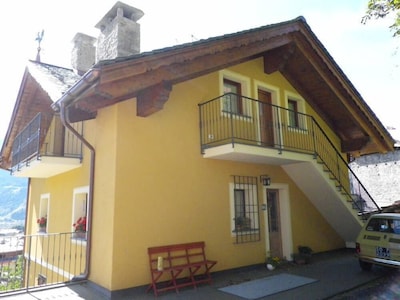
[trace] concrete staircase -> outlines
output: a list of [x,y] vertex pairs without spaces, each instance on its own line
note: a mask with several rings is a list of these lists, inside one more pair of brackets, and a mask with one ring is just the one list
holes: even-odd
[[325,218],[330,224],[346,242],[350,248],[353,244],[364,222],[364,220],[360,214],[358,208],[349,196],[343,189],[338,182],[326,168],[324,164],[320,163],[315,159],[309,161],[283,165],[282,167]]

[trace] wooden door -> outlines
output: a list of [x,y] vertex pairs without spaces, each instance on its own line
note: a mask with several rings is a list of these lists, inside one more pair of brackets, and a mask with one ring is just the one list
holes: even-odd
[[270,92],[258,89],[258,99],[260,102],[259,106],[260,128],[260,136],[262,145],[269,146],[274,146],[273,125],[272,100],[272,96]]
[[268,229],[270,249],[270,255],[274,257],[278,257],[283,258],[282,244],[281,225],[280,215],[279,194],[279,190],[275,189],[267,189],[266,194],[267,192],[267,198],[268,220]]

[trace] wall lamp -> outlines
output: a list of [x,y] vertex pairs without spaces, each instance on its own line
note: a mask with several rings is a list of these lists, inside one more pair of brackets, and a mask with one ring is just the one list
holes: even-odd
[[271,182],[271,178],[267,175],[261,175],[260,178],[260,182],[262,182],[262,185],[265,186],[270,186]]

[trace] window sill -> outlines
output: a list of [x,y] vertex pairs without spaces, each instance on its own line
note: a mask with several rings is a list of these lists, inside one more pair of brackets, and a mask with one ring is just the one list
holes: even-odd
[[288,125],[288,127],[287,127],[289,131],[295,131],[300,133],[304,133],[304,134],[308,132],[309,131],[305,128],[301,128],[296,126],[292,126]]
[[224,110],[222,110],[222,112],[223,116],[227,117],[231,117],[231,116],[236,119],[236,118],[239,119],[251,120],[252,118],[252,116],[243,114],[241,113],[237,113]]
[[241,235],[245,234],[249,234],[260,231],[260,229],[258,228],[248,228],[250,229],[236,230],[237,229],[232,230],[232,233],[235,234],[241,234]]

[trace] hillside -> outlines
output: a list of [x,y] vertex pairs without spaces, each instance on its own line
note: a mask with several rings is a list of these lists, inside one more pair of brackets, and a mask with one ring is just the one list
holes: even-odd
[[27,178],[17,178],[10,175],[8,171],[0,170],[0,229],[6,228],[10,228],[17,225],[24,225],[26,210],[27,186]]

